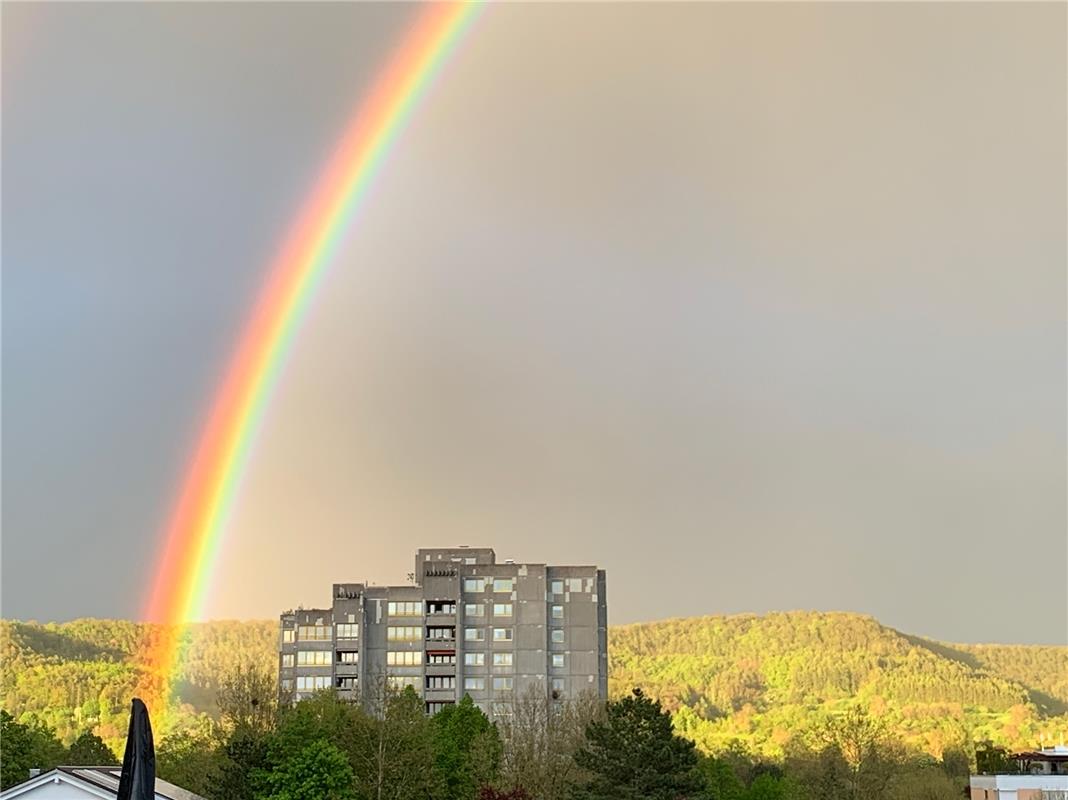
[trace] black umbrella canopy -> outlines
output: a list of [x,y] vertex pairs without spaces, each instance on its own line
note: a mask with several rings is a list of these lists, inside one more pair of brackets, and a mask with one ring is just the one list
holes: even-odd
[[155,757],[152,731],[147,708],[141,699],[133,698],[131,716],[122,768],[117,800],[155,800]]

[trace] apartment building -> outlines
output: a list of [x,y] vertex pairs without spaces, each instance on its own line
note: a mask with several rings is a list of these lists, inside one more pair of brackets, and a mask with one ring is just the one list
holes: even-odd
[[589,691],[607,697],[607,614],[605,572],[593,566],[555,566],[507,561],[498,564],[493,549],[463,547],[419,549],[410,585],[378,586],[355,583],[333,584],[331,608],[291,610],[280,615],[279,688],[282,699],[297,699],[331,686],[343,697],[357,699],[361,689],[382,680],[395,687],[411,686],[423,698],[427,713],[434,713],[468,695],[493,719],[508,714],[513,699],[534,688],[554,700],[563,701]]

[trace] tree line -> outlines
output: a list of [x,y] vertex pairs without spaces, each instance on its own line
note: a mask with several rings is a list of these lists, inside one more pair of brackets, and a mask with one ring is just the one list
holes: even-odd
[[[782,761],[803,728],[839,716],[855,704],[864,708],[910,747],[940,758],[947,750],[962,749],[973,758],[974,742],[989,740],[1008,748],[1032,747],[1068,728],[1068,647],[950,645],[901,634],[861,614],[793,612],[777,614],[702,617],[614,627],[609,630],[609,694],[618,698],[640,685],[672,714],[676,729],[707,753],[725,751],[739,742],[757,757]],[[161,626],[114,620],[85,620],[54,624],[0,621],[0,706],[21,724],[53,729],[65,747],[90,730],[114,750],[121,750],[131,695],[148,696],[161,678],[137,660],[144,646],[166,633]],[[226,676],[246,661],[266,671],[276,670],[277,623],[221,621],[192,625],[182,631],[182,656],[174,682],[174,702],[164,710],[152,709],[157,733],[200,732],[220,718],[216,697]]]
[[[810,724],[791,744],[782,758],[768,759],[750,751],[741,740],[714,754],[703,753],[675,727],[669,710],[638,688],[606,703],[589,694],[562,704],[534,691],[516,698],[503,720],[493,724],[468,697],[428,718],[422,700],[410,687],[398,692],[383,681],[374,681],[360,703],[344,701],[330,689],[291,705],[277,703],[274,675],[253,665],[236,669],[222,681],[218,694],[219,719],[207,725],[169,732],[157,745],[158,776],[213,800],[914,800],[959,799],[974,763],[965,750],[949,750],[938,760],[904,744],[884,723],[856,705],[842,714]],[[0,716],[0,782],[5,787],[25,779],[30,767],[46,769],[61,763],[117,763],[101,739],[88,732],[65,749],[48,729],[18,723],[5,713]],[[1008,765],[1004,750],[980,748],[979,759],[984,765]]]

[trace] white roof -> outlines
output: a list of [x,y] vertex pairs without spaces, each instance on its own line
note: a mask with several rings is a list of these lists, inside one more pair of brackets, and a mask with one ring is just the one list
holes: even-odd
[[[9,788],[0,794],[0,800],[19,798],[26,800],[85,800],[89,798],[101,798],[113,800],[117,797],[121,768],[113,766],[104,767],[62,766]],[[200,796],[157,777],[155,784],[155,796],[157,800],[206,800]]]

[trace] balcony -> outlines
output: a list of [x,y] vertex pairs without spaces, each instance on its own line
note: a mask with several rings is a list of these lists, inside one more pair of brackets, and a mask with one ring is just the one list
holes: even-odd
[[456,689],[426,689],[424,693],[424,701],[429,702],[456,701]]
[[429,654],[438,651],[443,651],[442,654],[455,652],[455,629],[449,629],[447,632],[443,630],[428,630],[427,637],[425,641],[425,648]]

